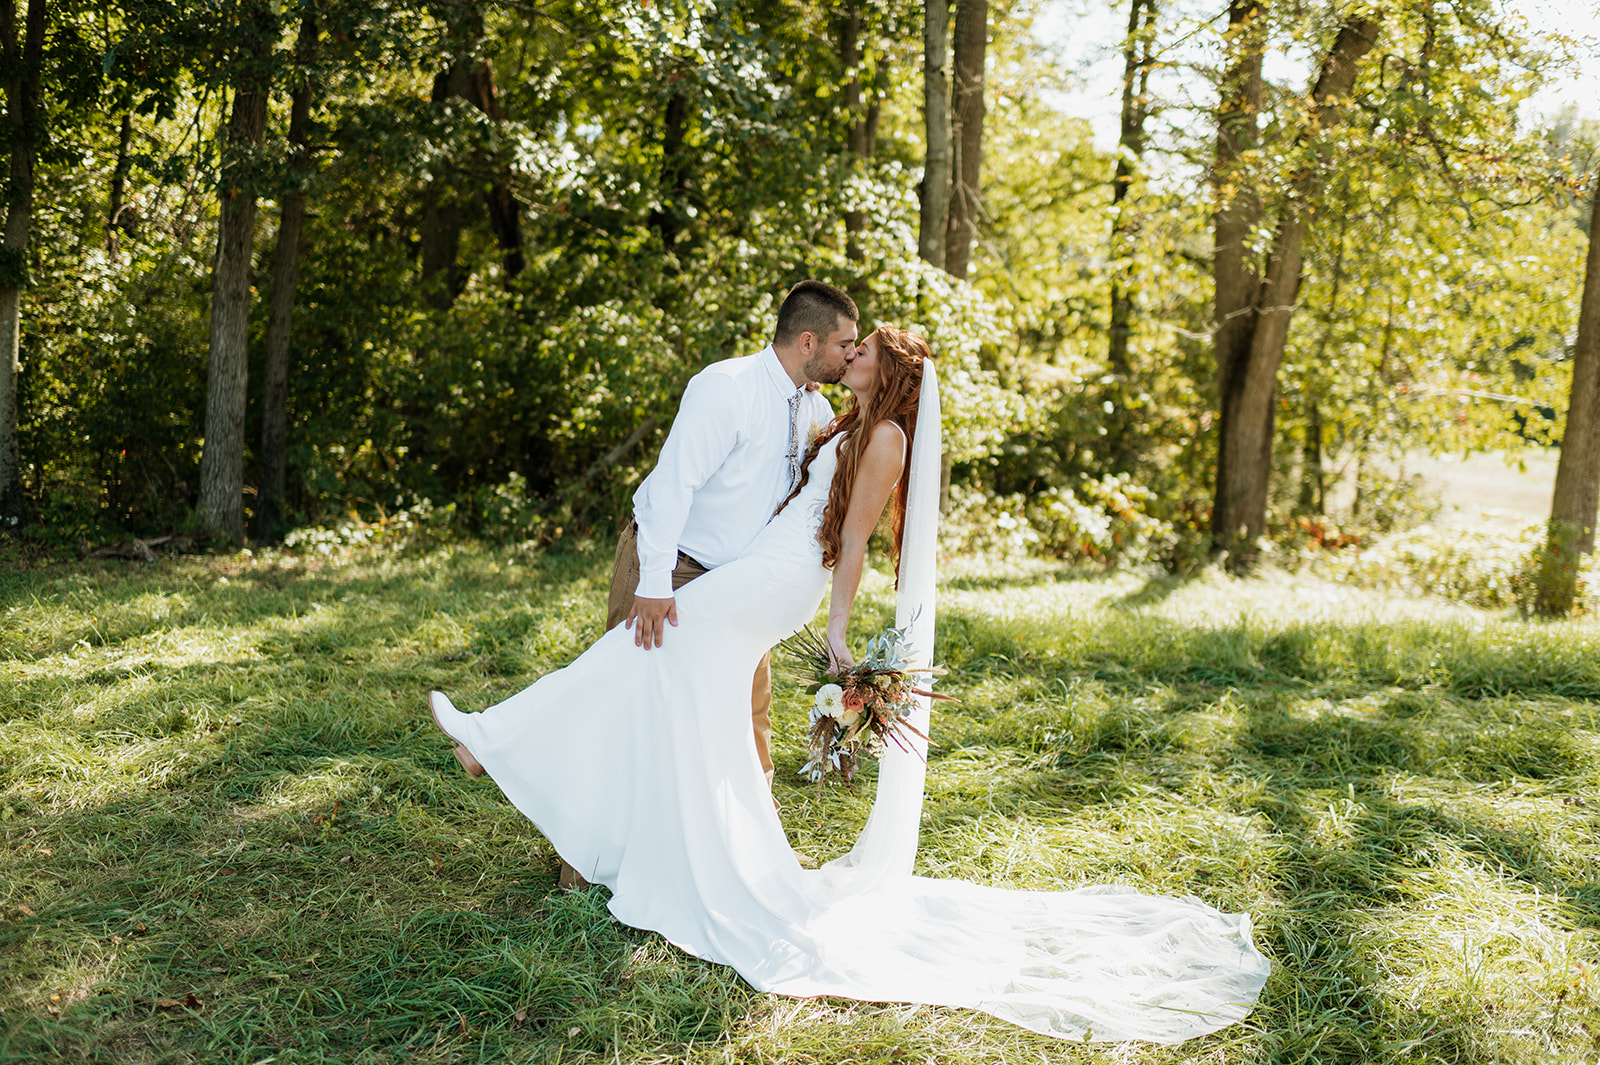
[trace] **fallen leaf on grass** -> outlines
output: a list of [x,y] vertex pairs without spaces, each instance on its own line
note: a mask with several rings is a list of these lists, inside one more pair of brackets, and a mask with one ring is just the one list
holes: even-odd
[[204,1004],[202,1000],[191,992],[183,1000],[162,997],[155,1000],[158,1009],[167,1009],[184,1008],[195,1011],[202,1009]]
[[36,916],[35,911],[25,905],[18,904],[18,910],[25,915],[30,916]]

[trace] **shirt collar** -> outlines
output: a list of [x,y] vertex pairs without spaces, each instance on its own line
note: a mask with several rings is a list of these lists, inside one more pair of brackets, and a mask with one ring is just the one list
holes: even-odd
[[795,386],[787,371],[785,370],[772,345],[769,344],[758,356],[762,361],[768,372],[770,378],[786,400],[803,386]]

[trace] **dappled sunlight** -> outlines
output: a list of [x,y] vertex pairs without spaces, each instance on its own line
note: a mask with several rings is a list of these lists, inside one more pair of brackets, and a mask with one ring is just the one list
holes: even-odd
[[[241,596],[250,568],[164,590],[151,570],[96,585],[127,610],[116,639],[61,646],[41,622],[26,649],[10,643],[0,735],[0,946],[10,951],[6,1017],[49,1019],[84,1047],[197,1025],[224,1041],[259,1031],[260,1017],[367,1045],[430,1048],[463,1024],[508,1046],[560,1046],[604,1056],[634,1033],[693,1061],[791,1060],[797,1046],[909,1047],[934,1060],[962,1054],[1035,1060],[1053,1043],[958,1011],[832,1002],[796,1003],[754,993],[734,975],[611,922],[603,895],[554,896],[555,854],[492,785],[462,775],[427,717],[422,693],[442,686],[476,709],[573,656],[600,628],[600,582],[581,569],[550,577],[485,552],[293,573],[273,569]],[[1199,614],[1205,580],[1165,584],[1133,606],[1148,576],[1030,573],[946,591],[940,629],[941,688],[960,700],[936,706],[918,872],[1031,890],[1118,883],[1250,913],[1276,968],[1257,1021],[1207,1043],[1215,1059],[1358,1060],[1376,1045],[1463,1062],[1574,1057],[1600,1012],[1592,967],[1600,960],[1600,737],[1594,627],[1532,624],[1481,614],[1430,620],[1381,609],[1247,611],[1239,605],[1284,594],[1274,582],[1220,582],[1234,613]],[[777,691],[777,795],[791,843],[823,861],[845,852],[868,814],[877,771],[868,765],[854,789],[817,788],[799,777],[804,698],[786,681]],[[874,570],[855,625],[861,635],[892,615],[892,580]],[[1147,1047],[1095,1047],[1085,1062],[1185,1060]],[[83,599],[72,609],[103,621],[114,612]],[[157,1007],[193,994],[204,1008]]]

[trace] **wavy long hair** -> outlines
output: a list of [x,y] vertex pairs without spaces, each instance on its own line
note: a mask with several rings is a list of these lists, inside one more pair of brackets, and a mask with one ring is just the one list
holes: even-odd
[[[808,450],[796,486],[778,508],[780,512],[808,482],[811,464],[823,445],[843,434],[818,536],[823,552],[823,564],[830,569],[836,564],[841,548],[842,528],[850,496],[866,446],[878,423],[891,420],[905,433],[907,468],[916,431],[924,358],[931,357],[928,345],[921,336],[889,326],[879,326],[872,335],[877,338],[876,385],[864,411],[856,402],[830,423]],[[897,578],[909,479],[904,469],[892,496],[891,518],[892,548]]]

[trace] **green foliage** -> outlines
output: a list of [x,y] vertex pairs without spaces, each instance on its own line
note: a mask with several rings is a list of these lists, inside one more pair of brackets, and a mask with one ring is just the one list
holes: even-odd
[[[982,226],[967,284],[914,257],[922,160],[919,6],[898,1],[861,3],[860,65],[842,68],[835,8],[725,0],[655,5],[557,3],[537,15],[483,3],[265,4],[52,6],[47,146],[41,165],[23,314],[20,443],[33,540],[52,550],[183,527],[197,492],[211,260],[229,86],[249,74],[274,85],[267,143],[233,169],[261,193],[251,345],[260,360],[282,194],[306,193],[288,401],[290,521],[310,527],[382,522],[422,503],[460,531],[515,542],[609,531],[663,438],[686,380],[706,363],[760,349],[786,286],[812,275],[848,286],[871,325],[884,321],[926,332],[941,365],[947,445],[963,512],[995,519],[972,535],[1068,558],[1189,564],[1209,518],[1216,402],[1211,330],[1210,67],[1162,66],[1145,157],[1119,210],[1126,239],[1108,247],[1112,155],[1095,150],[1088,126],[1050,104],[1070,74],[1033,44],[1026,5],[992,4]],[[1337,137],[1304,140],[1306,95],[1297,81],[1268,86],[1261,145],[1241,171],[1266,203],[1258,244],[1305,166],[1319,167],[1306,271],[1280,381],[1272,517],[1278,529],[1305,514],[1306,445],[1320,445],[1324,481],[1357,479],[1362,512],[1332,518],[1374,529],[1420,517],[1384,465],[1409,450],[1501,448],[1559,439],[1586,218],[1580,176],[1592,170],[1594,133],[1569,117],[1540,130],[1517,122],[1516,105],[1556,70],[1541,48],[1477,2],[1394,11],[1384,25],[1385,62],[1366,65]],[[1273,8],[1269,45],[1301,56],[1325,46],[1334,12]],[[286,91],[304,76],[313,87],[311,171],[289,166]],[[1108,291],[1114,274],[1127,283],[1134,305],[1126,373],[1107,365]],[[520,273],[484,205],[502,191],[519,205]],[[447,92],[452,56],[495,85],[493,108]],[[871,159],[848,151],[848,129],[876,101],[877,139]],[[246,508],[255,479],[261,398],[252,391],[246,436]],[[323,31],[310,60],[293,56],[299,16],[310,10]],[[1156,42],[1210,38],[1172,13],[1155,26]],[[125,202],[115,233],[107,230],[108,189],[122,172]],[[454,218],[453,268],[436,264],[443,216]],[[850,77],[860,76],[863,110],[844,107]],[[130,151],[119,158],[118,123],[131,115]],[[866,228],[847,242],[844,212],[858,212]],[[1122,525],[1102,536],[1097,511]]]

